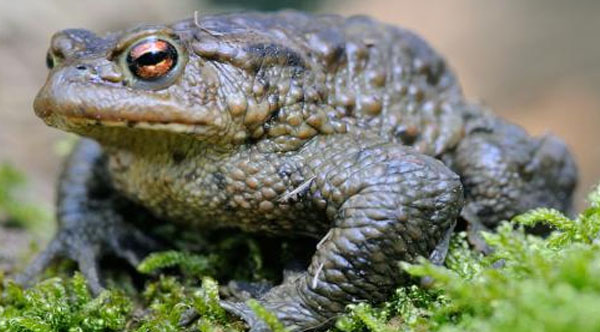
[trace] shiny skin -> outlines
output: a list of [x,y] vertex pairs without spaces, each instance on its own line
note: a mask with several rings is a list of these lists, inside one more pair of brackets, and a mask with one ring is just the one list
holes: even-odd
[[[162,222],[171,222],[196,230],[227,227],[279,237],[320,239],[308,268],[258,298],[292,330],[304,330],[328,324],[348,304],[357,301],[381,301],[406,280],[397,263],[431,255],[442,263],[448,236],[458,219],[466,220],[473,229],[495,226],[498,222],[533,207],[546,206],[567,211],[576,179],[575,165],[564,143],[549,135],[537,139],[463,97],[458,82],[442,58],[414,33],[364,17],[314,16],[297,12],[282,12],[271,14],[251,13],[205,16],[167,26],[145,26],[101,37],[84,30],[65,30],[53,36],[49,54],[55,65],[34,103],[35,112],[49,125],[85,136],[67,163],[59,186],[58,217],[61,227],[56,238],[24,274],[23,281],[37,274],[57,255],[75,259],[95,290],[102,286],[96,261],[106,253],[118,254],[135,265],[152,246],[145,233],[127,222],[132,214],[146,214]],[[121,61],[129,46],[147,36],[159,36],[175,43],[179,52],[179,65],[163,82],[148,82],[134,78]],[[226,309],[242,316],[256,330],[265,328],[243,303],[222,302]]]

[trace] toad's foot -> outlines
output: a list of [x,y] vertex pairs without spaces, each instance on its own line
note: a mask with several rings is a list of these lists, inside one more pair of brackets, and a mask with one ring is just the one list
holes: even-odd
[[39,254],[23,273],[17,276],[16,281],[26,286],[30,284],[33,279],[40,274],[54,261],[58,258],[67,258],[76,261],[81,271],[86,278],[93,293],[98,294],[103,288],[99,265],[100,259],[107,255],[113,255],[123,259],[135,268],[150,251],[156,250],[159,246],[157,242],[134,227],[116,218],[107,218],[107,214],[98,213],[91,215],[81,215],[82,220],[74,223],[77,227],[62,227],[44,251]]
[[[288,294],[291,296],[285,301],[275,301],[271,302],[259,301],[259,304],[265,308],[269,312],[274,314],[281,319],[283,313],[289,318],[284,320],[286,327],[301,331],[314,329],[322,326],[326,326],[335,321],[339,315],[335,315],[330,317],[320,317],[320,319],[315,319],[315,312],[293,302],[295,298],[299,298],[300,294]],[[255,312],[244,302],[221,301],[221,306],[229,312],[241,318],[249,327],[249,332],[270,332],[271,328],[264,320],[257,316]],[[307,327],[302,327],[308,322],[312,323]],[[293,324],[292,316],[297,324]]]

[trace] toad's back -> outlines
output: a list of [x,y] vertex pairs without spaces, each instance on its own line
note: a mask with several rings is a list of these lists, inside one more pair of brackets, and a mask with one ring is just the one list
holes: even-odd
[[[415,146],[419,151],[436,156],[457,144],[463,132],[462,98],[460,88],[452,72],[448,70],[443,60],[419,37],[409,31],[361,16],[346,18],[334,15],[315,16],[290,11],[273,14],[238,14],[203,16],[199,19],[182,21],[173,25],[174,29],[189,36],[192,51],[201,58],[215,61],[224,66],[231,65],[232,77],[238,77],[241,67],[248,79],[243,81],[221,82],[221,86],[231,84],[231,91],[245,90],[248,94],[241,98],[256,97],[256,103],[267,102],[276,112],[265,130],[272,136],[298,137],[311,136],[320,131],[326,133],[347,127],[373,130],[391,140]],[[310,128],[302,127],[307,119]],[[222,66],[218,72],[227,73]]]

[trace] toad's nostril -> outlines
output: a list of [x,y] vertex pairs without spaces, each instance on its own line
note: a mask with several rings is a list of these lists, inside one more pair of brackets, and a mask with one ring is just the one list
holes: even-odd
[[78,70],[86,70],[88,69],[87,66],[83,65],[79,65],[75,68]]

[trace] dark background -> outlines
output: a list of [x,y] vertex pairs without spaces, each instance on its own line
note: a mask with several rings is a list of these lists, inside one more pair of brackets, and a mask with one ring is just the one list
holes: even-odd
[[456,1],[385,1],[381,0],[357,1],[274,1],[270,0],[248,1],[222,0],[204,1],[181,0],[177,1],[119,0],[88,1],[78,0],[20,0],[0,2],[0,162],[7,161],[26,173],[31,180],[31,198],[50,205],[53,197],[53,186],[60,164],[60,141],[65,135],[44,125],[32,112],[32,100],[47,75],[44,61],[49,39],[53,32],[65,28],[80,27],[102,32],[121,29],[140,22],[166,23],[193,15],[194,10],[206,13],[252,8],[271,10],[281,7],[293,7],[311,11],[344,14],[366,14],[383,21],[408,27],[422,35],[445,56],[460,78],[467,96],[484,101],[501,115],[527,128],[531,133],[540,134],[549,131],[561,136],[572,148],[580,167],[581,178],[576,205],[582,207],[584,196],[600,178],[600,39],[600,1],[563,1],[545,0],[521,1],[517,0],[499,1],[466,0]]

